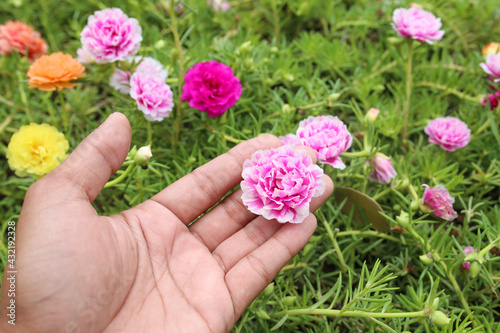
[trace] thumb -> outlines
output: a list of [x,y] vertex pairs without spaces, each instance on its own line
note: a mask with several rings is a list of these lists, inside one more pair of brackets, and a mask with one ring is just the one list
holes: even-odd
[[48,175],[55,180],[61,181],[65,180],[78,187],[88,196],[88,200],[92,202],[100,192],[105,184],[114,173],[120,168],[128,153],[131,141],[131,129],[128,119],[122,114],[117,112],[110,115],[104,123],[83,140],[64,162]]

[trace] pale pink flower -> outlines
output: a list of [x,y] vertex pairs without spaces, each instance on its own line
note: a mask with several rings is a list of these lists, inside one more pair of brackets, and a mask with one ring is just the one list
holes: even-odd
[[426,184],[421,185],[426,188],[423,195],[421,204],[421,208],[424,212],[428,213],[432,212],[436,216],[448,221],[456,219],[458,215],[456,211],[453,208],[453,204],[455,200],[449,193],[444,185],[438,185],[435,187],[431,188]]
[[[463,251],[466,255],[470,254],[474,252],[478,252],[471,246],[468,246],[464,248]],[[461,263],[461,266],[463,269],[470,270],[470,263],[471,262],[465,261]]]
[[108,8],[103,10],[94,12],[88,19],[87,26],[85,26],[81,34],[81,41],[84,48],[88,50],[94,60],[98,63],[107,63],[125,60],[138,52],[142,39],[141,35],[142,31],[137,20],[129,17],[118,8]]
[[173,94],[169,86],[164,82],[143,73],[134,73],[130,80],[130,95],[137,103],[138,109],[144,113],[146,119],[150,121],[160,121],[167,117],[168,117],[174,106],[173,98]]
[[168,72],[165,68],[160,62],[155,59],[148,57],[136,56],[134,60],[138,65],[135,72],[138,73],[142,73],[153,77],[161,81],[165,81],[168,76]]
[[77,59],[80,63],[85,64],[89,64],[94,62],[94,61],[91,54],[90,53],[86,48],[82,47],[77,50]]
[[380,112],[380,110],[375,108],[370,108],[367,113],[365,117],[371,121],[375,121],[378,116]]
[[393,21],[392,26],[401,37],[409,37],[413,39],[431,44],[436,41],[439,41],[443,36],[445,32],[444,30],[439,30],[442,26],[440,18],[436,18],[433,14],[422,9],[413,7],[408,9],[402,8],[396,9],[393,13]]
[[225,12],[229,10],[230,9],[230,5],[229,2],[221,0],[207,0],[208,4],[211,5],[214,11],[218,11]]
[[468,128],[466,123],[454,117],[447,117],[443,118],[437,118],[430,121],[425,129],[425,133],[429,135],[429,142],[436,144],[448,151],[454,151],[455,149],[465,147],[470,141],[470,134],[471,132]]
[[115,89],[119,91],[124,94],[128,94],[130,91],[130,83],[131,73],[127,71],[125,71],[115,68],[114,72],[113,73],[110,77],[110,85]]
[[329,164],[338,169],[344,169],[345,165],[340,158],[339,155],[350,147],[352,143],[352,137],[344,123],[336,117],[328,115],[315,117],[311,116],[299,123],[299,127],[296,134],[301,141],[301,144],[310,147],[316,151],[317,155],[318,161],[324,164]]
[[485,63],[480,63],[480,65],[485,72],[495,77],[493,81],[496,82],[500,82],[500,53],[496,54],[487,54]]
[[293,147],[300,145],[301,145],[300,139],[294,134],[288,134],[284,136],[280,136],[279,138],[281,142],[282,146],[289,145]]
[[390,158],[385,155],[381,153],[377,153],[371,161],[369,161],[369,165],[373,168],[373,172],[369,176],[372,181],[377,182],[381,184],[386,184],[390,183],[391,179],[395,177],[397,174],[395,170],[392,165]]
[[209,117],[217,117],[222,115],[231,107],[235,105],[236,101],[240,98],[242,91],[240,80],[234,74],[231,67],[213,60],[208,62],[203,62],[195,64],[185,75],[185,83],[182,88],[183,90],[181,97],[183,101],[189,101],[189,106],[207,113]]
[[322,169],[314,163],[305,150],[294,149],[288,145],[273,149],[260,151],[253,154],[250,160],[246,160],[243,165],[241,188],[243,192],[242,201],[252,213],[260,215],[269,220],[274,219],[281,223],[301,223],[309,214],[309,206],[313,197],[317,197],[324,193],[326,182],[322,177],[323,173]]

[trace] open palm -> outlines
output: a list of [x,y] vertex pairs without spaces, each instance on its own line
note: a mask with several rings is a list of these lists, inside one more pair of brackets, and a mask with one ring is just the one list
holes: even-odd
[[[254,151],[279,146],[279,139],[269,135],[259,137],[241,144],[174,183],[149,200],[131,209],[110,217],[98,216],[91,204],[111,175],[121,166],[129,149],[131,133],[128,121],[123,115],[116,113],[79,145],[63,164],[33,185],[27,193],[17,228],[16,257],[16,327],[19,331],[46,332],[228,332],[254,298],[269,284],[282,267],[304,246],[316,227],[315,217],[311,214],[302,224],[294,225],[265,220],[250,213],[242,204],[240,190],[233,193],[191,225],[192,221],[215,204],[239,182],[243,163]],[[322,196],[313,200],[311,209],[316,209],[332,192],[333,184],[326,175],[327,189]],[[8,304],[7,288],[2,289],[2,312]],[[3,328],[12,328],[2,319]]]

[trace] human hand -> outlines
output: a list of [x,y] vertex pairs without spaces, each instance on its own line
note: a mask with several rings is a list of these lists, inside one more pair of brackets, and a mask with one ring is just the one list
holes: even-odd
[[[191,222],[215,204],[241,180],[242,163],[255,151],[280,146],[279,140],[271,135],[260,136],[239,145],[172,184],[152,198],[128,210],[112,216],[98,216],[91,204],[112,174],[122,165],[130,147],[131,129],[125,116],[116,112],[100,127],[86,138],[60,166],[31,186],[27,193],[17,227],[16,258],[16,328],[25,332],[227,332],[257,295],[268,285],[283,266],[306,244],[316,227],[316,218],[311,213],[301,225],[283,224],[253,215],[241,202],[241,190],[237,190],[189,227]],[[329,177],[324,176],[327,183],[325,194],[312,200],[311,209],[315,210],[333,191],[333,183]],[[3,288],[1,309],[5,310],[8,303],[7,288]],[[12,327],[2,318],[0,328]],[[7,286],[5,274],[2,285]]]

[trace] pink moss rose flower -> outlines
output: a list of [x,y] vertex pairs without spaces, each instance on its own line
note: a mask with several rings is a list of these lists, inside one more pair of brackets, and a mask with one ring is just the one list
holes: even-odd
[[143,73],[134,73],[130,80],[130,95],[137,103],[138,109],[144,113],[146,119],[150,121],[160,121],[167,117],[168,117],[174,106],[173,98],[173,94],[170,88],[166,83]]
[[481,68],[488,74],[493,76],[494,78],[493,82],[500,82],[500,53],[496,54],[487,54],[485,63],[480,63]]
[[110,86],[124,94],[128,94],[130,91],[130,83],[131,73],[127,71],[125,71],[115,68],[114,72],[113,73],[110,77]]
[[258,151],[252,155],[251,159],[244,162],[242,176],[241,188],[243,192],[242,201],[252,213],[260,215],[269,220],[274,219],[281,223],[301,223],[309,214],[309,208],[312,197],[317,197],[324,193],[326,182],[322,177],[323,173],[322,169],[314,163],[305,150],[294,149],[288,145],[273,149]]
[[300,145],[301,145],[300,139],[294,134],[288,134],[284,136],[280,136],[279,138],[281,142],[282,146],[289,145],[293,147]]
[[189,106],[207,113],[209,117],[217,117],[222,115],[231,107],[235,105],[236,101],[240,98],[242,91],[240,80],[234,76],[232,69],[228,66],[213,60],[208,62],[203,62],[195,64],[185,75],[185,82],[182,88],[183,90],[181,97],[183,101],[189,101]]
[[443,118],[437,118],[430,121],[425,129],[425,133],[429,135],[429,142],[436,144],[448,151],[454,151],[455,149],[465,147],[470,141],[470,134],[471,132],[468,128],[466,123],[454,117],[447,117]]
[[230,8],[230,3],[226,1],[220,0],[208,0],[207,3],[212,6],[213,10],[216,11],[225,12],[229,10]]
[[381,153],[377,153],[371,161],[369,161],[369,165],[373,168],[373,172],[369,176],[372,181],[377,182],[381,184],[386,184],[390,183],[391,179],[395,177],[397,174],[395,170],[392,165],[390,158],[385,155]]
[[137,52],[140,46],[142,39],[141,35],[142,31],[137,20],[129,17],[118,8],[108,8],[103,10],[94,12],[88,19],[87,26],[82,30],[81,37],[81,41],[84,49],[88,51],[93,59],[98,63],[107,63],[126,60]]
[[426,184],[421,185],[425,188],[421,203],[421,210],[427,213],[432,213],[438,217],[448,221],[451,221],[457,218],[458,214],[453,208],[453,204],[455,200],[453,196],[452,198],[444,185],[438,185],[435,187],[431,188]]
[[339,155],[350,147],[352,143],[352,137],[344,123],[336,117],[328,115],[315,117],[311,116],[299,123],[299,127],[296,133],[302,144],[316,150],[318,161],[324,164],[329,164],[338,169],[344,169],[345,165],[340,158]]
[[393,21],[392,26],[401,37],[409,37],[413,39],[431,44],[436,41],[439,41],[443,36],[445,32],[444,30],[439,30],[442,26],[440,18],[436,18],[433,14],[422,9],[413,7],[408,9],[402,8],[396,9],[393,13]]
[[137,67],[135,71],[137,73],[142,73],[153,77],[161,81],[165,81],[168,76],[168,72],[162,64],[157,60],[150,57],[143,57],[139,56],[135,58],[135,62],[138,63]]
[[487,97],[482,99],[479,103],[483,106],[485,106],[489,104],[491,110],[493,110],[498,107],[500,98],[500,91],[496,91],[495,93],[490,94],[489,93]]
[[89,64],[94,62],[94,61],[91,54],[90,53],[86,48],[82,47],[77,50],[77,58],[76,58],[80,63],[85,64]]
[[[466,255],[470,254],[474,252],[478,252],[471,246],[466,246],[463,250],[463,251]],[[461,267],[466,270],[470,270],[470,263],[471,262],[465,261],[461,263]]]

